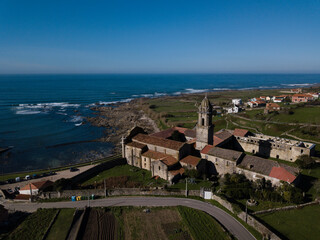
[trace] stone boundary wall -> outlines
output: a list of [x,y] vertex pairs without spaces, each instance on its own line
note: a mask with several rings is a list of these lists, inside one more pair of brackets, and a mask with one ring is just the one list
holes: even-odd
[[[104,189],[98,189],[76,190],[65,190],[61,192],[45,192],[40,195],[40,198],[44,199],[57,198],[65,198],[73,196],[88,196],[93,194],[96,196],[131,196],[129,195],[138,196],[166,196],[185,195],[185,190],[176,190],[154,189],[150,189],[130,188],[119,188],[115,189],[106,189],[106,193]],[[200,196],[200,190],[188,190],[188,196]]]
[[100,172],[114,167],[119,165],[123,165],[127,164],[127,163],[126,159],[119,157],[119,158],[99,164],[71,178],[72,184],[76,184],[84,181],[94,176]]
[[313,205],[320,204],[320,200],[316,200],[316,201],[311,202],[298,205],[290,206],[283,207],[270,209],[254,212],[253,215],[263,214],[265,213],[269,213],[277,211],[282,211],[295,209],[304,208],[302,207]]
[[247,215],[247,220],[246,217],[246,213],[242,211],[239,213],[234,210],[231,203],[227,201],[216,195],[212,195],[212,199],[216,201],[233,213],[235,214],[242,220],[255,229],[260,233],[261,233],[264,238],[274,240],[281,240],[281,238],[279,237],[265,226],[257,220],[252,216],[248,214]]

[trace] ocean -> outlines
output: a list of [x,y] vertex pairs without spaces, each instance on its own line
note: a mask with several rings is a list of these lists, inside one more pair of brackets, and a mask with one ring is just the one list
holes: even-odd
[[83,123],[83,118],[92,114],[90,107],[96,103],[105,104],[120,102],[127,102],[138,97],[158,97],[168,95],[178,95],[184,93],[195,93],[233,89],[262,89],[307,87],[320,82],[320,74],[185,74],[109,74],[105,75],[0,75],[0,147],[12,146],[13,148],[9,153],[1,156],[0,161],[0,173],[5,173],[35,169],[50,168],[79,162],[88,161],[110,155],[112,147],[111,143],[89,142],[104,135],[104,129],[91,126]]

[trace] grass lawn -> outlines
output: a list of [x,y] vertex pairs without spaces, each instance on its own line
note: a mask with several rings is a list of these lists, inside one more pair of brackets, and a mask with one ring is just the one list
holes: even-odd
[[[209,188],[213,185],[212,184],[211,182],[206,180],[202,180],[196,179],[196,183],[194,184],[192,184],[188,183],[188,190],[200,190],[201,187],[208,188]],[[186,186],[186,184],[184,180],[180,181],[180,182],[170,186],[167,188],[174,189],[180,189],[185,190]]]
[[141,183],[142,185],[147,186],[161,185],[167,182],[161,179],[156,180],[151,178],[151,172],[146,170],[142,169],[129,165],[121,165],[104,171],[100,173],[94,177],[82,183],[83,186],[93,184],[96,182],[101,182],[105,179],[112,177],[128,176],[130,181],[137,182]]
[[183,220],[183,222],[187,227],[189,230],[194,240],[205,240],[218,239],[216,240],[230,239],[227,233],[223,231],[223,230],[219,223],[213,218],[209,215],[201,211],[186,207],[180,206],[179,205],[178,209],[181,216]]
[[[287,206],[292,205],[294,204],[286,203],[276,202],[266,201],[258,200],[258,205],[254,206],[249,206],[248,204],[248,209],[252,211],[252,212],[264,210],[275,208]],[[238,201],[245,209],[246,201],[248,200],[242,199],[244,200],[238,200]]]
[[319,225],[320,221],[320,205],[313,205],[315,206],[310,206],[299,209],[292,210],[286,211],[281,211],[268,214],[257,215],[257,217],[277,231],[282,234],[285,238],[295,240],[305,240],[303,239],[314,240],[319,239],[320,233],[320,229]]
[[291,110],[295,113],[291,115],[287,114],[282,114],[276,115],[270,120],[274,121],[285,122],[290,122],[309,123],[320,124],[320,107],[314,106],[316,107],[310,106],[304,106],[306,107],[301,107]]
[[46,239],[46,240],[65,239],[68,233],[68,231],[70,227],[73,220],[73,215],[75,211],[75,209],[61,209],[59,214],[50,231]]
[[17,240],[26,239],[41,240],[50,223],[55,215],[57,211],[56,209],[39,209],[34,213],[27,217],[16,229],[9,235],[8,240]]

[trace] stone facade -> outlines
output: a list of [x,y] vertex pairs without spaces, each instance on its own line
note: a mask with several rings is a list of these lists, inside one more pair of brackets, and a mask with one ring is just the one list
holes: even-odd
[[253,136],[249,136],[245,137],[236,136],[236,140],[242,147],[243,151],[259,155],[265,157],[269,157],[273,158],[280,159],[292,162],[296,161],[300,156],[304,155],[313,156],[315,149],[315,144],[293,140],[275,137],[265,135],[261,134],[254,134]]
[[212,123],[212,106],[209,100],[205,97],[198,108],[198,122],[196,128],[196,148],[197,150],[201,150],[207,145],[213,145],[214,127]]

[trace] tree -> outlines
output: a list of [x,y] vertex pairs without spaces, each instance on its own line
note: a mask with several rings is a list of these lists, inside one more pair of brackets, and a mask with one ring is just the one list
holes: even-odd
[[301,156],[296,160],[296,164],[301,168],[306,169],[314,167],[315,163],[316,164],[315,160],[311,157],[307,155],[303,155]]

